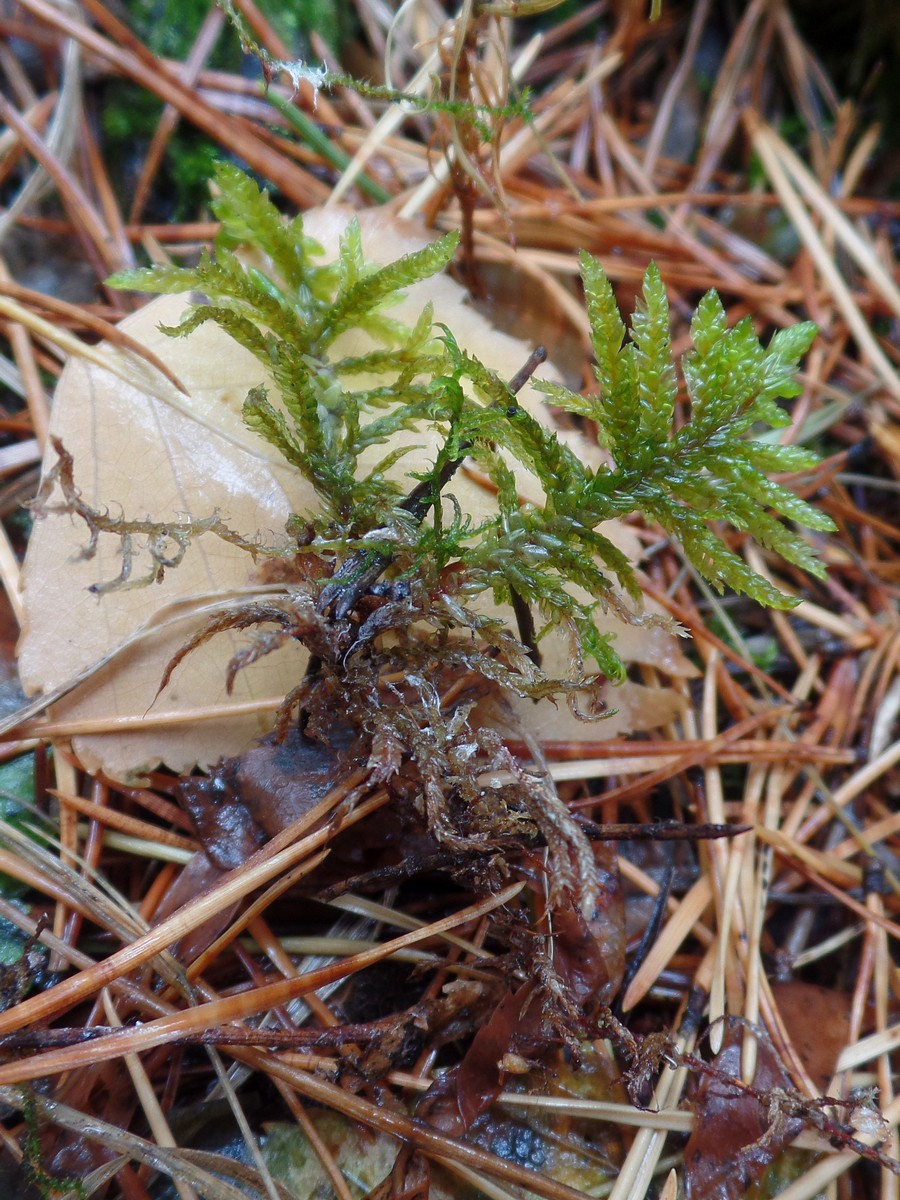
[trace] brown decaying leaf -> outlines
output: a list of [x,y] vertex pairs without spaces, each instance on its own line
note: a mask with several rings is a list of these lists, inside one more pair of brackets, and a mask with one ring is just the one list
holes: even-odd
[[809,1076],[822,1092],[826,1092],[833,1078],[841,1052],[848,1043],[852,997],[849,993],[794,979],[787,981],[776,981],[771,984],[772,995],[791,1040],[797,1051]]
[[549,959],[539,971],[540,984],[533,978],[504,992],[486,1023],[480,1026],[460,1065],[443,1075],[422,1103],[429,1119],[452,1136],[461,1136],[492,1106],[504,1088],[511,1058],[523,1063],[545,1057],[554,1046],[553,1031],[567,1041],[597,1038],[608,1032],[611,1021],[607,1007],[621,988],[625,963],[625,930],[623,894],[620,887],[616,857],[607,844],[593,843],[598,900],[596,911],[588,921],[574,905],[558,905],[548,911]]
[[222,869],[227,871],[241,865],[262,843],[299,819],[335,786],[342,769],[340,752],[319,742],[304,738],[294,725],[283,742],[274,745],[270,739],[249,749],[239,757],[221,762],[209,778],[184,778],[177,786],[178,797],[189,813],[207,854]]
[[[269,839],[299,820],[334,787],[343,769],[340,754],[322,743],[306,739],[294,725],[282,743],[267,738],[235,758],[223,759],[207,777],[186,777],[176,785],[176,795],[190,816],[203,849],[185,867],[157,912],[156,920],[164,919],[197,893],[212,887],[229,871],[240,867]],[[179,952],[184,961],[192,961],[218,937],[231,921],[238,904],[228,905],[181,941]]]
[[[92,595],[90,585],[115,578],[122,567],[116,538],[107,538],[91,561],[78,558],[87,530],[67,516],[51,515],[36,524],[24,570],[25,621],[20,646],[20,673],[27,693],[49,692],[105,656],[143,625],[148,636],[118,655],[51,710],[55,720],[92,723],[90,733],[73,738],[83,764],[112,778],[128,778],[162,763],[180,772],[242,750],[271,726],[273,706],[301,679],[306,655],[294,644],[239,672],[231,698],[226,695],[226,665],[243,643],[235,634],[224,634],[193,652],[161,695],[157,693],[165,664],[208,617],[194,610],[240,590],[258,587],[259,573],[247,553],[213,538],[196,539],[179,567],[157,585]],[[314,510],[317,500],[309,484],[243,427],[239,410],[248,390],[263,380],[257,360],[209,323],[184,340],[165,337],[157,325],[176,323],[186,304],[183,297],[161,297],[121,323],[123,330],[158,356],[189,389],[189,400],[139,362],[129,364],[130,386],[91,363],[70,361],[57,389],[51,431],[74,457],[76,482],[88,504],[139,519],[205,518],[216,510],[232,528],[271,544],[285,543],[284,524],[292,512]],[[520,368],[532,347],[497,331],[468,305],[463,289],[443,275],[413,287],[392,315],[412,323],[428,301],[465,347],[509,378]],[[627,627],[610,615],[606,620],[623,658],[656,663],[681,674],[689,670],[673,636],[664,630]],[[372,209],[361,214],[365,253],[375,261],[388,261],[427,242],[421,229]],[[607,699],[626,710],[629,729],[649,728],[674,718],[682,703],[670,692],[625,686]],[[592,740],[622,732],[622,722],[583,726],[544,703],[534,729],[551,720],[555,737]],[[307,213],[307,230],[333,255],[351,213],[341,209]],[[452,487],[464,510],[477,514],[489,495],[460,473]],[[435,436],[405,435],[421,449],[403,459],[397,475],[420,468],[435,450]],[[528,386],[520,399],[536,415],[549,419],[538,395]],[[184,718],[197,708],[219,710],[201,724]],[[635,555],[634,539],[622,527],[612,535]],[[339,352],[353,352],[347,334]]]
[[[730,1083],[729,1078],[741,1080],[742,1030],[735,1024],[729,1027],[727,1043],[713,1062],[715,1072],[701,1077],[695,1099],[696,1124],[684,1152],[684,1187],[686,1200],[739,1200],[762,1176],[775,1159],[803,1129],[803,1121],[796,1117],[769,1115],[756,1096]],[[790,1079],[768,1040],[759,1040],[753,1090],[757,1093],[790,1088]]]

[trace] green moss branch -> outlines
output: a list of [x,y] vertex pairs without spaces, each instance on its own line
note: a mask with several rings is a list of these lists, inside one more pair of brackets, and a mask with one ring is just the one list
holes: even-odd
[[[594,471],[518,403],[510,383],[460,348],[448,329],[435,329],[429,308],[411,328],[389,317],[395,295],[447,266],[457,242],[453,234],[381,268],[365,263],[358,224],[350,223],[335,264],[320,263],[321,249],[304,233],[302,217],[285,219],[250,179],[229,164],[220,166],[214,208],[222,226],[214,257],[205,254],[196,268],[158,267],[116,275],[113,285],[157,292],[201,291],[205,296],[169,334],[182,337],[211,320],[257,357],[274,380],[277,396],[258,386],[247,395],[243,414],[248,427],[274,445],[315,487],[321,507],[296,519],[307,532],[304,548],[325,554],[337,572],[361,550],[382,559],[392,580],[420,580],[433,592],[451,586],[463,602],[488,591],[498,604],[525,603],[540,614],[545,625],[573,629],[583,651],[612,679],[623,675],[621,662],[592,619],[598,605],[619,604],[617,589],[640,598],[634,567],[602,533],[603,522],[638,510],[680,541],[696,569],[717,588],[731,587],[769,605],[788,607],[794,602],[753,571],[718,531],[727,524],[815,576],[824,570],[806,539],[786,522],[826,532],[831,520],[770,477],[811,467],[816,458],[805,450],[754,439],[754,431],[788,425],[790,416],[776,401],[799,392],[794,373],[816,330],[808,322],[780,332],[763,348],[748,319],[729,330],[720,300],[711,292],[700,303],[690,329],[694,348],[680,366],[689,403],[688,420],[674,428],[679,376],[671,351],[666,293],[656,266],[649,267],[629,338],[607,279],[595,259],[582,254],[582,275],[593,336],[598,394],[582,395],[552,383],[539,385],[556,404],[593,422],[610,461]],[[462,512],[448,489],[448,466],[468,454],[497,487],[495,511],[487,515]],[[387,475],[406,453],[392,442],[401,429],[437,434],[441,448],[426,472]],[[542,504],[522,504],[510,463],[513,459],[533,475],[545,496]],[[367,333],[372,349],[350,358],[334,353],[336,339],[351,328]],[[253,246],[273,265],[266,275],[234,254],[236,245]],[[362,453],[379,444],[385,451],[374,467],[361,468]],[[379,378],[377,387],[356,388],[361,371]],[[430,500],[412,512],[407,501],[411,491]]]

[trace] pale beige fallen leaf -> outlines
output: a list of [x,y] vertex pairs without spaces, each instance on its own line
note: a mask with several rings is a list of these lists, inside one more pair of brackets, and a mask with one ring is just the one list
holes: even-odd
[[590,721],[576,718],[565,700],[535,702],[517,698],[512,703],[513,710],[522,722],[544,742],[589,743],[628,736],[633,733],[667,726],[682,716],[687,704],[681,694],[670,687],[651,687],[627,681],[623,685],[603,684],[592,695],[593,701],[605,703],[607,715],[600,720]]
[[[205,618],[190,611],[234,590],[253,587],[260,576],[249,555],[209,535],[193,540],[182,564],[157,585],[93,595],[90,585],[117,577],[121,563],[116,538],[105,537],[94,560],[77,557],[87,538],[83,525],[69,516],[50,516],[36,523],[24,569],[25,620],[20,646],[20,672],[27,694],[50,693],[130,639],[132,643],[52,708],[53,720],[108,722],[108,731],[73,738],[74,748],[87,768],[119,780],[164,764],[177,771],[209,766],[223,755],[237,753],[272,726],[272,705],[263,703],[258,714],[229,715],[229,707],[255,700],[276,702],[300,681],[306,653],[291,644],[238,675],[232,698],[225,693],[225,667],[245,639],[223,634],[189,656],[160,697],[156,697],[164,665]],[[143,363],[130,361],[116,351],[117,375],[85,360],[71,359],[57,389],[50,428],[74,457],[76,481],[88,503],[138,519],[204,518],[216,510],[235,531],[275,544],[285,544],[284,524],[291,513],[313,510],[316,499],[310,486],[242,425],[240,409],[248,390],[263,381],[260,364],[211,323],[184,339],[170,339],[157,326],[176,323],[187,298],[162,296],[123,322],[122,328],[161,358],[190,391],[189,400]],[[412,324],[428,300],[464,347],[508,378],[518,370],[533,348],[494,329],[468,304],[463,289],[443,275],[413,287],[392,314]],[[672,635],[664,630],[625,626],[611,616],[605,619],[624,658],[651,663],[678,674],[690,670]],[[423,232],[375,210],[361,214],[365,255],[384,263],[425,243]],[[664,689],[647,705],[629,698],[627,683],[612,702],[628,711],[631,728],[647,728],[677,716],[679,701]],[[332,257],[351,213],[346,210],[308,213],[306,227]],[[554,735],[593,740],[621,731],[620,723],[580,724],[560,733],[564,709],[553,715]],[[486,491],[460,473],[451,487],[466,512],[484,507]],[[409,434],[406,440],[422,448],[403,459],[394,474],[401,476],[432,458],[436,438]],[[177,714],[172,724],[133,727],[134,718],[160,711]],[[520,397],[532,412],[548,420],[539,396],[528,386]],[[192,724],[191,711],[221,705],[221,717]],[[619,526],[612,535],[629,554],[638,550],[634,537]],[[132,718],[128,730],[116,730],[117,718]],[[134,575],[145,573],[150,562],[136,561]],[[134,642],[134,631],[147,624],[147,636]]]

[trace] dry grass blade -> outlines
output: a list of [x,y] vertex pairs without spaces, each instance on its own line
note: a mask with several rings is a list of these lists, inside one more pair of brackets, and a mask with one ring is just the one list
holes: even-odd
[[[35,106],[35,110],[43,107],[52,108],[53,115],[46,136],[46,145],[49,152],[64,162],[68,160],[73,150],[78,118],[78,102],[81,80],[81,53],[76,41],[68,39],[63,54],[61,86],[55,96],[51,94]],[[15,198],[0,217],[0,244],[5,240],[15,221],[47,188],[48,174],[39,164],[25,181]],[[2,136],[11,143],[18,140],[11,128]],[[40,115],[34,110],[27,116],[37,125]],[[4,145],[4,158],[10,158]]]
[[[161,116],[145,159],[140,176],[135,187],[128,219],[130,224],[137,224],[142,216],[155,176],[165,152],[167,143],[178,122],[179,116],[177,109],[171,105],[167,105]],[[225,17],[221,8],[213,8],[208,14],[186,61],[182,75],[182,82],[189,86],[195,83],[206,60],[212,51],[225,23]]]
[[[159,372],[183,394],[187,394],[187,389],[164,362],[146,346],[109,322],[91,313],[83,308],[3,279],[0,283],[0,293],[21,304],[40,308],[55,315],[69,318],[74,324],[95,334],[112,345],[120,348],[144,360]],[[35,327],[35,332],[43,331],[46,326]]]
[[[173,1148],[177,1145],[157,1099],[156,1094],[138,1056],[130,1054],[125,1060],[153,1136],[159,1146]],[[114,1026],[122,1026],[108,992],[103,991],[102,1000],[107,1020]],[[191,1185],[175,1177],[173,1181],[180,1200],[196,1200],[197,1194]]]
[[[15,300],[0,294],[0,313],[26,327],[62,352],[89,360],[127,381],[130,377],[112,355],[91,346],[49,322]],[[146,362],[158,371],[182,393],[186,390],[177,377],[148,350],[101,319],[82,313],[79,317],[81,324],[105,335],[106,327],[113,330],[109,340]],[[52,298],[41,297],[41,306],[51,311],[65,312],[69,306]],[[29,289],[21,289],[13,285],[0,285],[0,292],[6,292],[10,295],[27,293]]]
[[[40,375],[32,345],[25,329],[14,324],[9,327],[9,338],[16,365],[19,370],[37,444],[42,451],[46,447],[49,427],[49,402]],[[0,282],[8,294],[12,294],[8,289],[17,285],[11,284],[8,268],[0,257]]]
[[[387,958],[398,950],[432,938],[459,925],[467,923],[511,901],[522,890],[523,884],[515,884],[485,901],[439,921],[341,961],[337,965],[255,989],[249,993],[200,1005],[176,1016],[159,1018],[136,1029],[124,1029],[121,1034],[90,1042],[87,1046],[34,1056],[29,1062],[0,1067],[0,1086],[23,1082],[129,1053],[136,1054],[161,1045],[191,1031],[252,1016],[317,990],[335,978],[343,978]],[[66,993],[61,999],[36,1005],[24,1019],[38,1019],[76,1002],[140,961],[145,961],[155,950],[198,924],[217,908],[202,901],[193,906],[194,912],[173,919],[162,927],[163,944],[159,930],[123,952],[111,968],[109,959],[95,975],[85,971],[74,989],[62,987]],[[0,1016],[0,1037],[11,1028]],[[216,907],[224,902],[216,892]],[[265,1032],[260,1032],[260,1040],[265,1041]]]
[[[231,144],[233,151],[268,178],[298,205],[323,198],[323,189],[305,173],[248,131],[241,123],[218,112],[197,94],[154,62],[152,67],[129,51],[101,37],[88,27],[73,20],[71,16],[56,9],[46,0],[22,0],[22,6],[40,21],[75,38],[88,50],[109,62],[178,110],[188,119],[213,138]],[[109,24],[120,30],[122,26],[107,14]]]
[[[771,129],[765,129],[762,134],[808,203],[819,215],[826,227],[846,249],[895,312],[900,316],[900,290],[878,257],[876,249],[865,241],[841,211],[838,205],[826,192],[787,144]],[[863,146],[864,151],[872,148]]]
[[894,367],[879,345],[844,280],[811,220],[778,157],[770,133],[758,124],[752,128],[753,142],[790,218],[820,273],[828,284],[836,302],[856,340],[872,364],[885,388],[896,398],[900,398],[900,380]]
[[83,231],[103,272],[108,274],[127,265],[116,256],[109,243],[103,222],[84,190],[76,180],[4,97],[0,96],[0,118],[12,128],[53,180],[78,228]]
[[[127,1157],[165,1171],[171,1176],[196,1189],[209,1200],[247,1200],[246,1178],[241,1181],[244,1186],[235,1186],[196,1165],[189,1154],[154,1143],[133,1134],[126,1134],[115,1126],[55,1101],[38,1100],[15,1089],[10,1089],[4,1094],[15,1107],[36,1104],[42,1116],[60,1126],[96,1139]],[[214,1166],[220,1171],[230,1163],[221,1156],[215,1156]],[[292,1200],[290,1193],[281,1188],[277,1193],[279,1200]],[[235,1167],[235,1173],[239,1179],[243,1173]]]
[[631,981],[621,1000],[622,1011],[627,1013],[644,998],[684,940],[690,936],[712,900],[712,890],[709,878],[703,875],[679,903],[675,913],[661,932],[652,949]]
[[[296,1070],[285,1064],[274,1062],[268,1065],[272,1074],[283,1079],[309,1099],[335,1109],[371,1128],[393,1136],[418,1148],[438,1160],[448,1159],[472,1170],[498,1179],[505,1184],[524,1188],[547,1200],[584,1200],[584,1193],[544,1175],[437,1132],[430,1124],[378,1106],[346,1091],[323,1079]],[[240,1058],[253,1062],[252,1052],[242,1052]]]
[[[282,848],[274,838],[265,851],[259,851],[257,863],[249,863],[239,871],[232,872],[216,889],[186,905],[168,919],[102,962],[39,996],[34,997],[0,1016],[0,1035],[32,1020],[42,1019],[65,1010],[150,959],[232,902],[242,897],[255,887],[262,885],[309,853],[316,852],[331,832],[327,827],[301,837],[303,831],[325,817],[348,795],[345,784],[331,791],[313,809],[281,835]],[[43,885],[54,890],[54,886],[48,879]]]

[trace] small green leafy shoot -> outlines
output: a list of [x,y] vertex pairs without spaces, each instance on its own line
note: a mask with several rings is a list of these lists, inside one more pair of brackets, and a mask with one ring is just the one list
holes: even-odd
[[[797,395],[796,370],[816,331],[808,322],[778,333],[764,350],[747,319],[731,329],[715,292],[703,297],[692,323],[693,350],[681,363],[689,405],[686,421],[676,426],[679,383],[670,343],[668,306],[662,278],[651,263],[628,338],[610,283],[596,260],[583,253],[581,266],[600,393],[585,396],[548,381],[538,385],[554,403],[592,422],[610,462],[593,470],[516,400],[505,379],[458,346],[450,330],[435,327],[428,307],[412,329],[390,317],[396,295],[448,265],[457,243],[451,234],[382,268],[365,262],[358,223],[349,224],[335,264],[321,264],[321,249],[304,233],[302,216],[287,220],[246,175],[225,163],[217,170],[214,210],[222,225],[214,258],[205,254],[196,268],[160,267],[120,273],[113,285],[163,293],[200,290],[205,296],[169,334],[183,337],[210,319],[257,357],[273,382],[251,390],[243,406],[245,424],[273,444],[316,488],[322,510],[298,515],[292,527],[304,530],[299,547],[364,576],[367,567],[396,580],[415,580],[461,604],[486,591],[499,603],[535,608],[547,624],[566,627],[608,678],[621,679],[625,669],[592,617],[599,604],[627,612],[615,584],[639,603],[640,589],[633,566],[602,532],[604,522],[639,511],[681,543],[689,560],[719,590],[729,586],[769,605],[788,608],[794,603],[751,569],[714,529],[728,524],[818,577],[824,571],[808,542],[783,519],[821,532],[833,528],[829,518],[770,478],[771,474],[810,469],[817,460],[805,449],[754,440],[754,432],[790,423],[776,399]],[[497,486],[493,512],[461,512],[450,482],[457,463],[468,456]],[[394,442],[400,430],[437,434],[441,448],[426,471],[397,472],[405,451]],[[538,480],[544,502],[522,504],[512,466],[516,461]],[[367,335],[361,349],[347,356],[338,340],[351,330]],[[363,452],[379,444],[385,450],[374,466],[360,464]],[[425,517],[406,498],[426,495]]]
[[692,564],[720,591],[727,585],[771,607],[790,607],[793,602],[756,573],[710,528],[710,521],[724,521],[780,554],[784,559],[821,578],[824,569],[805,539],[784,525],[778,515],[823,533],[835,527],[827,516],[769,477],[769,473],[803,471],[815,465],[816,456],[801,448],[758,441],[747,435],[757,427],[780,428],[790,423],[789,415],[774,400],[799,394],[795,371],[817,332],[809,321],[778,332],[764,351],[748,317],[730,330],[718,295],[710,291],[699,304],[690,328],[694,349],[681,363],[690,403],[689,420],[676,431],[672,427],[678,384],[670,346],[668,308],[663,282],[654,263],[648,269],[628,344],[610,283],[595,260],[582,253],[581,266],[593,336],[599,397],[584,397],[552,384],[542,386],[557,404],[594,420],[613,461],[587,481],[579,498],[588,523],[611,503],[620,514],[635,507],[679,540]]

